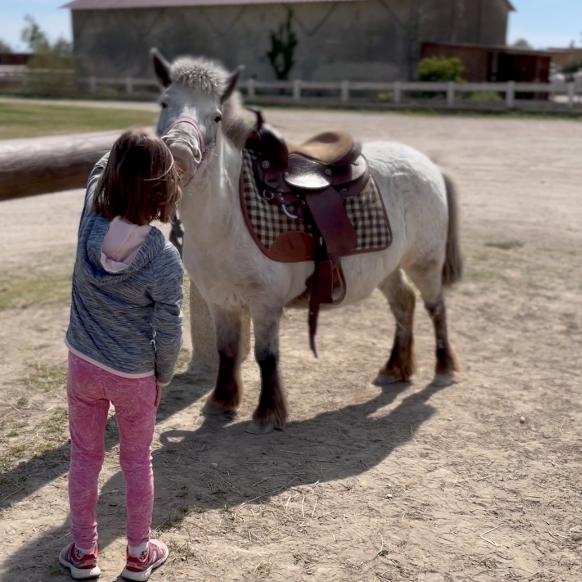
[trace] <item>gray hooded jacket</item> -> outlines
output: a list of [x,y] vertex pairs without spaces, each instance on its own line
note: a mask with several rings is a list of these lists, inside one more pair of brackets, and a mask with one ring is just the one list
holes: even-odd
[[107,163],[108,153],[96,165],[89,178],[78,234],[78,244],[73,276],[70,321],[65,341],[72,349],[105,366],[123,374],[136,375],[154,372],[157,381],[162,384],[170,383],[182,341],[182,293],[183,269],[179,254],[159,229],[152,227],[132,262],[127,268],[117,273],[110,273],[103,268],[101,260],[102,245],[111,221],[90,209],[98,180]]

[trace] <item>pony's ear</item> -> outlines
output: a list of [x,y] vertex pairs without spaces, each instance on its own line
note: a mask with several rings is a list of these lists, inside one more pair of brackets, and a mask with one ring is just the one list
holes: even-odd
[[227,82],[226,88],[222,95],[221,94],[220,102],[223,103],[231,96],[235,88],[239,78],[240,74],[245,67],[240,64],[234,72],[229,75]]
[[170,71],[170,65],[166,59],[160,53],[157,48],[150,48],[150,54],[155,74],[158,81],[162,87],[167,88],[171,84]]

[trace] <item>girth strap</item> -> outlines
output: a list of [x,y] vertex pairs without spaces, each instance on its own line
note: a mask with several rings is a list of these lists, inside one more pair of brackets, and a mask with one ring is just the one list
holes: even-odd
[[[309,304],[309,325],[310,347],[316,357],[315,337],[317,330],[317,321],[321,304],[339,304],[344,299],[346,292],[345,280],[340,262],[340,257],[347,254],[357,246],[357,234],[344,209],[342,198],[335,189],[329,187],[322,191],[305,193],[305,198],[308,208],[313,220],[315,247],[315,270],[313,280],[313,287]],[[338,285],[334,288],[333,270],[337,268],[338,278]]]

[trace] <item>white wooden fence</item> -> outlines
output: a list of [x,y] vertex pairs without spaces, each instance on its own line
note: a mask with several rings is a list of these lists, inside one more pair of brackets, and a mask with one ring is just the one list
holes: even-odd
[[[401,107],[443,107],[453,109],[472,105],[480,109],[572,110],[582,108],[582,83],[517,83],[512,81],[503,83],[401,82],[382,83],[378,82],[353,82],[345,80],[340,82],[316,82],[299,80],[266,82],[250,79],[240,83],[239,87],[251,102],[323,105],[357,105],[368,104]],[[158,86],[153,79],[133,78],[103,78],[91,77],[77,81],[79,85],[84,85],[89,93],[98,95],[102,87],[114,87],[129,97],[139,96],[146,88],[150,94]],[[29,84],[29,74],[16,77],[6,76],[0,78],[0,92],[4,82],[19,82],[24,86]],[[521,99],[522,94],[533,94],[533,99]]]

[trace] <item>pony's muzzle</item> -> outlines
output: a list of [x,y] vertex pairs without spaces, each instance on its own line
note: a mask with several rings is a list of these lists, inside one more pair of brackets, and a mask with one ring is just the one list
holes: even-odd
[[186,182],[194,176],[202,160],[203,155],[200,146],[197,133],[190,128],[187,124],[175,123],[172,127],[162,138],[170,150],[183,178],[183,182]]

